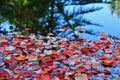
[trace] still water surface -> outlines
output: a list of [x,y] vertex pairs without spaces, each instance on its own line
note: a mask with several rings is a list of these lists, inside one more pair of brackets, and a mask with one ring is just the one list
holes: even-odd
[[85,27],[83,28],[92,29],[97,32],[106,32],[110,34],[115,36],[119,36],[120,38],[120,17],[116,16],[118,15],[114,13],[112,15],[111,11],[110,6],[109,4],[93,4],[96,5],[104,7],[103,8],[103,9],[90,13],[89,13],[83,16],[85,17],[89,20],[90,20],[95,23],[97,23],[103,26],[102,27],[92,26],[94,25],[90,26],[92,25],[88,25]]
[[[93,4],[87,5],[87,7],[92,6],[98,6],[103,7],[103,9],[93,12],[85,14],[84,17],[91,21],[91,22],[96,23],[100,25],[102,25],[102,27],[100,27],[92,25],[82,26],[83,28],[87,28],[89,31],[89,29],[94,31],[95,32],[105,32],[110,34],[114,36],[120,37],[120,17],[116,16],[118,15],[114,13],[112,15],[111,11],[110,6],[109,4],[101,3],[99,3],[95,4],[97,3]],[[95,38],[97,37],[86,34],[84,36],[84,34],[80,36],[84,37],[88,39],[92,39],[90,40],[97,39]],[[5,26],[3,27],[7,27],[11,24],[7,21],[1,25]],[[9,30],[8,27],[7,30]]]

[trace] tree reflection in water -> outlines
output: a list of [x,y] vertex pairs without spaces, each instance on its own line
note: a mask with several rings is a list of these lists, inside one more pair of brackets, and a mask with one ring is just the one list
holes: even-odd
[[[29,27],[31,29],[30,32],[38,34],[39,33],[43,35],[47,35],[47,34],[52,32],[53,33],[55,32],[56,34],[56,30],[59,28],[63,28],[65,25],[69,25],[70,30],[71,28],[71,33],[73,33],[74,32],[76,27],[78,27],[86,25],[97,25],[88,20],[83,17],[84,14],[98,10],[99,10],[102,8],[97,6],[91,7],[83,7],[86,5],[96,3],[103,3],[103,1],[101,0],[66,0],[37,0],[33,1],[25,0],[16,0],[10,1],[0,0],[1,5],[0,6],[0,14],[2,18],[0,18],[1,23],[2,22],[6,20],[9,20],[10,23],[15,25],[16,26],[15,30],[21,30],[22,33],[25,33],[24,28]],[[64,9],[67,7],[68,7],[71,6],[74,8]],[[6,32],[4,31],[0,31],[2,33]],[[25,2],[26,1],[28,2]]]

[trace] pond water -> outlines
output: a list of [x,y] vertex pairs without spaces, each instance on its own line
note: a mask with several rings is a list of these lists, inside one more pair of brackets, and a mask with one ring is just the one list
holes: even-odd
[[[85,26],[84,28],[91,29],[96,32],[105,32],[111,34],[111,35],[120,37],[120,17],[116,16],[118,15],[114,13],[112,15],[111,11],[110,6],[109,4],[102,4],[104,3],[100,4],[101,3],[97,4],[93,4],[95,5],[103,7],[103,9],[90,13],[89,13],[83,16],[85,17],[89,20],[90,20],[95,23],[97,23],[103,26],[101,27],[90,25]],[[88,5],[90,6],[94,5],[92,4],[93,5]]]
[[[112,12],[110,8],[110,4],[100,3],[94,3],[96,4],[91,4],[87,5],[87,7],[96,6],[103,7],[103,9],[89,13],[85,14],[84,17],[91,21],[91,22],[96,23],[103,26],[100,26],[102,27],[92,25],[82,26],[83,28],[87,28],[88,29],[89,31],[89,29],[94,31],[92,32],[103,32],[111,34],[111,35],[119,37],[120,35],[120,17],[118,17],[116,13],[112,13],[114,14],[110,13]],[[82,36],[88,39],[92,39],[92,40],[97,38],[94,36],[92,36],[87,34],[83,35],[85,34],[81,35]],[[3,27],[7,27],[11,24],[7,21],[1,25],[5,26]],[[6,29],[9,30],[9,28]]]

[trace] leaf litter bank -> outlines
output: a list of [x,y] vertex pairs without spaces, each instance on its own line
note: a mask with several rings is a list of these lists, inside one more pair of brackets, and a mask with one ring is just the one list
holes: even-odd
[[46,37],[40,35],[36,36],[37,35],[32,34],[28,36],[22,35],[18,35],[17,31],[12,33],[10,33],[6,36],[2,37],[0,37],[0,80],[119,80],[120,78],[120,40],[114,40],[108,37],[108,35],[104,33],[99,34],[99,40],[95,41],[90,41],[80,38],[77,42],[75,41],[70,41],[69,39],[65,38],[48,36]]

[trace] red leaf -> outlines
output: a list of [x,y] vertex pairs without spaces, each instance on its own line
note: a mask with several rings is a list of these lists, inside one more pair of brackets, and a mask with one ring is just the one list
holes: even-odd
[[6,42],[1,42],[1,45],[6,46],[10,45],[9,44],[9,43],[5,41]]
[[107,58],[107,57],[103,55],[104,56],[99,56],[97,57],[101,60],[106,60]]
[[31,76],[31,73],[29,71],[25,71],[23,74],[23,77],[26,78]]
[[27,48],[25,47],[27,46],[17,45],[16,48],[23,49]]
[[73,51],[71,50],[65,50],[64,53],[65,54],[68,56],[72,56],[73,55]]
[[50,76],[47,72],[46,74],[42,74],[38,80],[50,80]]
[[76,72],[81,73],[86,73],[86,68],[82,66],[79,66],[76,70]]
[[33,49],[28,49],[29,54],[30,53],[35,52],[35,50]]
[[102,62],[103,66],[107,67],[111,67],[114,62],[115,61],[111,60],[107,59],[109,60],[105,60]]
[[33,44],[33,42],[28,42],[27,41],[26,46],[29,46]]
[[111,74],[111,72],[107,70],[109,69],[105,68],[104,68],[103,72],[106,74]]
[[12,53],[12,51],[6,51],[3,53],[7,55]]
[[5,77],[9,75],[9,73],[7,71],[0,69],[0,75],[1,77]]
[[62,54],[59,54],[58,58],[59,56],[59,59],[66,59],[66,56]]
[[41,44],[37,44],[37,48],[39,49],[42,49],[43,47],[43,45]]
[[26,36],[21,35],[16,37],[19,39],[26,39],[28,37]]
[[88,54],[89,53],[89,49],[85,46],[82,48],[83,52],[83,53]]

